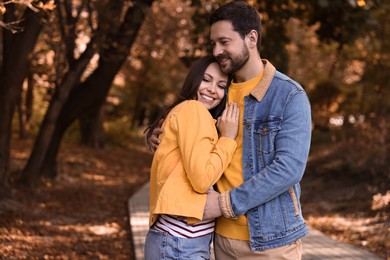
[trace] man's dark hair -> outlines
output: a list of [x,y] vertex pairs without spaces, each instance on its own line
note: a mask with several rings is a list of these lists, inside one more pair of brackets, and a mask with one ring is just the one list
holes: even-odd
[[243,39],[251,30],[255,30],[258,34],[257,48],[260,52],[261,40],[261,23],[259,15],[256,10],[244,1],[232,1],[221,6],[212,13],[209,19],[209,26],[219,21],[231,21],[234,31],[238,32]]

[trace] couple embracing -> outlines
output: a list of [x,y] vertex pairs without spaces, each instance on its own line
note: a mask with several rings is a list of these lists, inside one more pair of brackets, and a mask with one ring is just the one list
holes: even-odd
[[210,244],[214,240],[215,259],[301,259],[302,253],[301,238],[309,233],[302,215],[300,200],[300,181],[304,173],[309,152],[311,135],[311,115],[308,97],[300,85],[287,76],[281,73],[268,61],[260,58],[261,25],[259,16],[255,9],[243,1],[233,1],[219,7],[210,17],[210,40],[213,47],[213,55],[200,58],[191,68],[175,102],[164,111],[148,131],[147,141],[154,154],[151,170],[150,185],[150,227],[145,244],[145,259],[210,259]]

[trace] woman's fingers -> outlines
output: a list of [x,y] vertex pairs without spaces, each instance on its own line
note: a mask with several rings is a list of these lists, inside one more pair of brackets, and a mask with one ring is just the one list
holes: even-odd
[[227,117],[228,119],[232,119],[233,117],[233,120],[236,116],[238,108],[236,103],[233,102],[229,105],[227,113]]
[[238,131],[239,111],[239,109],[236,103],[231,103],[226,107],[218,121],[217,127],[220,132],[221,136],[232,138],[236,138]]
[[240,112],[237,104],[236,104],[234,112],[234,116],[236,120],[238,120]]

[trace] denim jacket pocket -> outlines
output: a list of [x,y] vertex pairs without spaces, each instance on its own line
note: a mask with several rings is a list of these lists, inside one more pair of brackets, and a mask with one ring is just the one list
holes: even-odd
[[263,121],[256,121],[255,124],[254,129],[255,131],[259,149],[259,152],[266,155],[266,154],[270,154],[274,152],[275,148],[274,144],[275,140],[275,137],[277,133],[281,128],[281,119],[276,117],[270,117]]

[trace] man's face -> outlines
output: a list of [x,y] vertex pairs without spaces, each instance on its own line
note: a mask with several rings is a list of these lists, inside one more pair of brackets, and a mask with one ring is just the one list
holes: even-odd
[[222,71],[227,74],[234,74],[239,70],[245,65],[249,58],[249,51],[247,46],[244,40],[239,33],[233,30],[233,27],[230,21],[219,21],[211,25],[210,33],[210,37],[211,43],[213,47],[213,54],[217,59],[220,65]]

